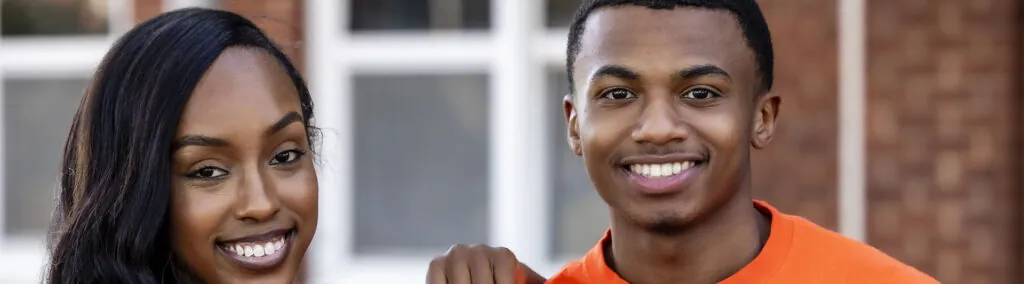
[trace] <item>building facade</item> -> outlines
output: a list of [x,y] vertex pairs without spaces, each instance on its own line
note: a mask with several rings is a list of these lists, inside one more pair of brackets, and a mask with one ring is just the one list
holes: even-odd
[[[262,0],[3,0],[0,21],[0,125],[0,282],[37,280],[45,259],[43,240],[64,135],[87,79],[112,41],[133,24],[174,8],[197,6],[226,9],[245,15],[266,30],[303,71],[317,102],[317,124],[325,129],[322,154],[320,223],[316,242],[307,258],[307,281],[314,283],[413,283],[422,281],[430,257],[444,252],[452,242],[510,246],[521,259],[548,276],[593,245],[607,225],[605,206],[591,188],[582,166],[565,145],[559,100],[568,90],[564,77],[565,34],[578,0]],[[779,132],[771,146],[753,156],[755,195],[781,209],[868,243],[946,283],[1018,283],[1024,280],[1024,168],[1019,162],[1024,154],[1024,99],[1024,0],[925,1],[839,0],[761,0],[776,49],[776,91],[783,97]],[[58,15],[68,23],[39,24],[39,17]],[[539,108],[545,116],[529,115]]]

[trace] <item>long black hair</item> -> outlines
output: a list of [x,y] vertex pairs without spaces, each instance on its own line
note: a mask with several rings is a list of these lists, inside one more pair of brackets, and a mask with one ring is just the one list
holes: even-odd
[[191,8],[168,12],[140,24],[122,36],[105,56],[86,91],[73,121],[65,147],[50,241],[51,261],[48,268],[47,283],[176,283],[188,280],[189,271],[175,261],[170,244],[168,223],[171,192],[171,146],[184,106],[201,78],[217,57],[228,47],[239,46],[264,50],[277,59],[290,76],[298,93],[303,117],[311,145],[317,133],[309,121],[314,117],[312,100],[304,81],[288,59],[257,26],[242,16],[226,11]]

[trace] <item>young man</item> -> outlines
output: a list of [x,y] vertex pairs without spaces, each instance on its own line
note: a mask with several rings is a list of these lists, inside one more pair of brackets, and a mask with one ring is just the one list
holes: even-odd
[[[937,281],[869,246],[844,237],[798,217],[780,213],[766,203],[752,200],[750,151],[765,147],[773,137],[781,98],[771,91],[773,80],[773,54],[769,31],[758,5],[752,0],[598,0],[585,2],[570,30],[567,67],[573,91],[563,100],[569,145],[582,159],[597,192],[609,206],[612,227],[586,256],[570,264],[546,283],[933,283]],[[457,246],[431,263],[428,283],[501,283],[544,282],[542,278],[523,268],[515,277],[518,263],[509,250],[482,246]]]

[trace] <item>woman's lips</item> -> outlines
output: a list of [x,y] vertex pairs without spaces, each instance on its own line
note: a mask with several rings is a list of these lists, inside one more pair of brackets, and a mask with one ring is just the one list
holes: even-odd
[[294,240],[294,230],[280,230],[265,234],[242,238],[237,241],[233,241],[221,242],[217,244],[218,250],[234,263],[244,268],[252,270],[262,270],[274,268],[282,263],[287,257]]

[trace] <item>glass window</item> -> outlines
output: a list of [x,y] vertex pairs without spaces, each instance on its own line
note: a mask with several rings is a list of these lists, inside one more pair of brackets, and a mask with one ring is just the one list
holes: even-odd
[[550,158],[552,183],[553,211],[555,218],[553,223],[553,258],[577,258],[582,256],[598,241],[609,226],[607,215],[607,206],[594,189],[580,157],[574,154],[566,141],[566,126],[561,102],[564,95],[570,91],[564,68],[551,68],[548,72],[548,91],[551,95],[547,109],[550,116],[549,133],[552,154]]
[[3,128],[5,140],[4,150],[4,191],[5,197],[3,207],[5,219],[5,235],[44,238],[50,219],[66,135],[86,84],[85,79],[9,79],[4,82],[3,94],[4,122]]
[[454,243],[485,243],[488,239],[488,105],[487,101],[488,79],[487,75],[357,75],[354,79],[355,143],[355,253],[360,254],[438,254]]
[[104,34],[108,32],[108,0],[1,0],[0,5],[0,33],[4,36],[47,36],[93,34]]
[[571,25],[576,10],[581,3],[581,0],[546,0],[547,8],[546,23],[549,28],[565,28]]
[[435,30],[485,30],[490,28],[490,0],[351,0],[351,29],[355,31],[387,30],[410,31]]

